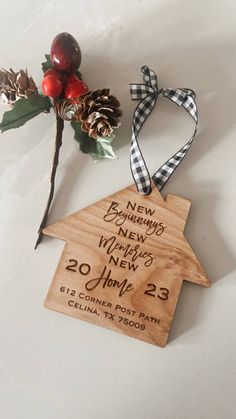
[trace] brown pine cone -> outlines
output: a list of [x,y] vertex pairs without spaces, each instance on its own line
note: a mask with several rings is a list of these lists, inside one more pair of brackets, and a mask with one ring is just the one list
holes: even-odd
[[100,89],[95,91],[91,91],[85,95],[81,96],[77,99],[77,105],[78,107],[75,115],[75,119],[81,121],[81,129],[85,132],[91,137],[95,139],[100,137],[104,137],[111,136],[113,132],[113,128],[118,128],[120,125],[120,121],[119,119],[122,115],[122,111],[120,108],[120,104],[118,100],[115,96],[109,94],[109,89]]
[[0,69],[0,94],[4,101],[12,106],[18,99],[23,98],[28,98],[34,94],[39,94],[33,78],[28,76],[27,70],[20,70],[19,72],[15,73],[12,69],[8,70],[4,69]]

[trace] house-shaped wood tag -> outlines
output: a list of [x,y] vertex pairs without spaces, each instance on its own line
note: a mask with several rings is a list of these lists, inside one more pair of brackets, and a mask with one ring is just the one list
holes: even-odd
[[64,240],[66,243],[45,302],[45,307],[125,334],[162,347],[166,344],[183,280],[189,281],[209,288],[210,282],[183,234],[190,207],[190,201],[174,195],[169,195],[165,201],[156,188],[147,196],[139,194],[133,185],[67,217],[43,230],[44,234]]

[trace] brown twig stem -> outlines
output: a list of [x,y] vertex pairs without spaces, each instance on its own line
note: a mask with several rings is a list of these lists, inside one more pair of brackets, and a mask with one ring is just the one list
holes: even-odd
[[55,182],[56,172],[59,161],[59,154],[62,143],[62,137],[64,126],[64,121],[57,113],[56,120],[56,133],[55,148],[53,160],[53,164],[51,173],[50,182],[50,190],[47,203],[43,217],[38,231],[38,236],[37,241],[35,245],[35,250],[42,240],[43,236],[43,230],[46,225],[50,208],[53,199],[55,186]]

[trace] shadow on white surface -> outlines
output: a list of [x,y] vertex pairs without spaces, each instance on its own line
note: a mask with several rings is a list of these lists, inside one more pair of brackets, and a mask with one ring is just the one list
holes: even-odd
[[[235,270],[236,262],[235,256],[220,232],[214,215],[219,197],[216,186],[210,185],[193,184],[191,187],[194,199],[192,203],[192,207],[185,232],[185,235],[205,270],[213,286],[216,281],[224,280],[226,276]],[[204,324],[204,320],[201,314],[203,308],[204,312],[208,307],[207,298],[210,302],[210,297],[211,287],[210,289],[189,283],[184,282],[176,310],[170,335],[169,342],[176,339],[190,330],[196,329],[199,322]],[[186,177],[184,184],[190,185],[191,181]]]

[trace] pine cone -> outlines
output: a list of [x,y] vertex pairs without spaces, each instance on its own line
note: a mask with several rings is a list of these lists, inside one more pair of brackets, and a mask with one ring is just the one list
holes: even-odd
[[89,92],[85,95],[81,96],[77,99],[77,104],[78,108],[76,111],[75,118],[81,122],[81,129],[88,134],[92,138],[96,139],[100,137],[105,137],[110,136],[113,132],[113,128],[117,128],[120,126],[120,122],[119,118],[122,116],[122,112],[120,108],[120,104],[118,100],[115,96],[109,94],[109,89],[100,89],[98,90]]
[[28,98],[34,94],[39,94],[33,78],[28,76],[27,70],[21,70],[16,73],[11,69],[9,71],[5,69],[0,69],[0,94],[4,101],[12,106],[18,99],[23,98]]

